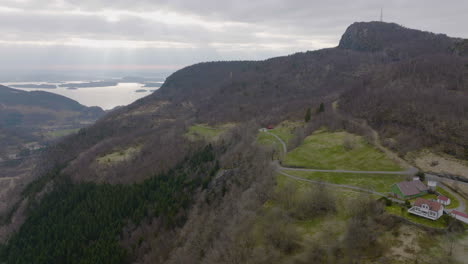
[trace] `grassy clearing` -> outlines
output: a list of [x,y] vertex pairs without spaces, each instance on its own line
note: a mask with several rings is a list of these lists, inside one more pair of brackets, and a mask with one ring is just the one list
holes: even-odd
[[226,124],[219,126],[215,127],[211,127],[207,125],[203,124],[198,124],[192,126],[188,128],[188,130],[185,135],[187,138],[193,141],[201,140],[208,141],[216,141],[222,133],[226,132],[226,131],[234,126],[233,124]]
[[386,213],[387,211],[390,215],[391,214],[405,218],[412,222],[426,226],[436,228],[445,228],[446,224],[443,218],[444,217],[442,217],[435,221],[418,216],[408,213],[407,208],[399,205],[395,205],[385,207]]
[[294,129],[302,125],[302,123],[300,122],[285,121],[281,123],[278,126],[273,129],[269,130],[270,133],[274,134],[283,140],[286,144],[287,145],[289,140],[294,137],[293,133]]
[[268,146],[272,146],[275,150],[278,153],[282,153],[282,147],[279,141],[273,136],[267,133],[263,132],[259,132],[256,140],[260,145]]
[[297,148],[287,154],[283,162],[284,166],[302,167],[306,168],[325,169],[365,170],[370,171],[397,171],[402,170],[396,163],[387,157],[384,153],[379,151],[369,144],[365,142],[363,138],[346,132],[336,132],[318,131],[305,139],[303,143]]
[[[450,193],[443,189],[439,187],[436,187],[436,191],[446,197],[449,198],[451,203],[447,206],[445,206],[445,208],[450,209],[457,208],[460,204],[460,202]],[[435,199],[437,199],[436,197]]]
[[[293,223],[295,228],[303,238],[310,238],[325,228],[332,226],[337,236],[343,233],[346,227],[346,220],[349,218],[346,204],[349,199],[358,197],[360,194],[356,192],[345,190],[338,190],[339,196],[336,197],[337,212],[329,215],[323,215],[308,219],[301,220],[295,219]],[[279,192],[283,189],[293,186],[294,193],[293,196],[297,197],[305,193],[309,189],[317,186],[310,183],[298,181],[287,177],[283,175],[279,174],[276,177],[276,182],[275,193]],[[276,207],[281,207],[281,204],[276,203],[274,200],[269,200],[264,206],[264,210],[270,210]],[[284,208],[285,210],[289,210],[291,208]]]
[[287,173],[293,175],[301,177],[307,179],[315,180],[337,184],[341,184],[348,185],[370,189],[379,192],[385,193],[389,191],[391,185],[397,182],[404,181],[407,177],[403,175],[393,175],[371,174],[332,173],[330,172],[315,172],[293,171],[287,171]]
[[97,162],[100,164],[111,164],[121,162],[127,160],[128,160],[136,154],[141,150],[141,146],[135,146],[122,150],[116,151],[114,152],[101,157],[97,158]]
[[46,137],[53,138],[57,138],[66,136],[72,134],[76,133],[81,129],[77,128],[75,129],[66,129],[50,131],[46,133],[45,134]]

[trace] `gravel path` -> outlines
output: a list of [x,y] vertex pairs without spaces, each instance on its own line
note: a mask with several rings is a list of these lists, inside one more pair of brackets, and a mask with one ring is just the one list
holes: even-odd
[[350,189],[355,191],[364,192],[372,194],[383,197],[386,197],[394,202],[403,203],[405,202],[403,201],[389,197],[386,194],[378,192],[368,189],[358,187],[349,185],[337,184],[307,179],[289,174],[283,171],[279,170],[277,172],[287,177],[291,178],[295,180],[312,183],[315,184],[321,184],[327,186],[335,187],[339,188]]
[[266,130],[265,133],[266,133],[273,136],[274,137],[280,142],[282,146],[283,154],[286,154],[287,152],[287,148],[286,144],[281,138],[274,134]]

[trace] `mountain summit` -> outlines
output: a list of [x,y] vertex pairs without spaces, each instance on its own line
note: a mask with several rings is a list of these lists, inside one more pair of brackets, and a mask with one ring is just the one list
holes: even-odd
[[452,48],[456,40],[443,34],[439,34],[406,28],[395,23],[377,22],[357,22],[349,26],[341,39],[338,47],[344,49],[348,49],[367,52],[375,52],[380,51],[389,52],[393,51],[404,52],[412,56],[430,53],[448,53],[452,52]]

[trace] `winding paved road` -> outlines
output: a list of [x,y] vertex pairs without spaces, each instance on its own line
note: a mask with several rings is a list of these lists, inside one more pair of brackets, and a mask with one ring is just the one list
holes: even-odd
[[450,212],[454,210],[461,211],[461,212],[465,212],[466,207],[465,200],[456,193],[454,192],[450,189],[444,185],[442,184],[438,184],[438,188],[439,187],[452,194],[459,202],[459,206],[455,208],[449,209],[445,209],[445,211]]
[[[408,164],[408,169],[404,171],[363,171],[341,170],[329,170],[317,169],[297,168],[283,167],[277,159],[273,163],[279,173],[287,177],[300,181],[308,182],[316,184],[321,184],[334,187],[343,188],[369,193],[380,196],[385,197],[395,202],[404,203],[403,201],[390,197],[385,194],[373,191],[373,190],[358,187],[349,185],[336,184],[313,180],[307,179],[289,174],[283,171],[303,171],[316,172],[345,173],[368,174],[398,175],[413,175],[419,170],[409,165]],[[446,211],[451,212],[453,210],[457,210],[465,213],[466,206],[464,199],[454,192],[442,184],[438,184],[438,186],[450,193],[459,201],[459,206],[454,209],[446,209]],[[274,137],[282,144],[283,154],[287,154],[287,147],[285,142],[281,138],[265,129],[264,132]],[[439,182],[443,180],[455,181],[450,179],[430,174],[425,174],[427,180],[433,180]],[[467,184],[466,182],[457,181],[458,183]],[[386,153],[388,151],[383,151]]]
[[285,142],[278,136],[272,133],[267,130],[264,130],[264,133],[266,133],[274,137],[279,141],[282,146],[283,154],[286,154],[287,152],[287,147]]

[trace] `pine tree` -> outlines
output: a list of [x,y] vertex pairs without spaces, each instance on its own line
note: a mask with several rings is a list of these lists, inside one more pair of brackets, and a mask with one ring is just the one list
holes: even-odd
[[305,115],[305,119],[304,117],[305,122],[309,122],[311,118],[311,108],[308,108]]
[[321,113],[325,111],[324,104],[325,103],[321,103],[318,109],[317,108],[317,113]]

